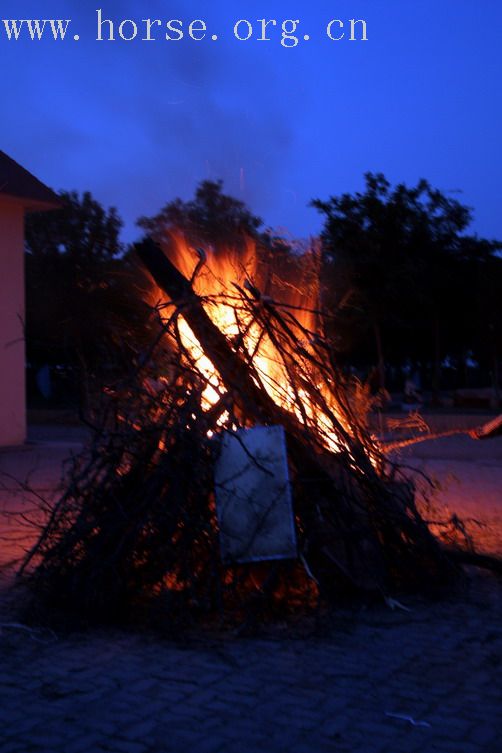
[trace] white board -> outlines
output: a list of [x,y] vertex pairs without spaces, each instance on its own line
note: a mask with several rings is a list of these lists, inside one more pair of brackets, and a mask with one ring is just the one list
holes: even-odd
[[215,467],[216,508],[220,531],[220,544],[223,561],[240,563],[266,560],[296,558],[297,548],[284,429],[280,426],[267,427],[256,427],[235,432],[225,432],[220,439],[220,451]]

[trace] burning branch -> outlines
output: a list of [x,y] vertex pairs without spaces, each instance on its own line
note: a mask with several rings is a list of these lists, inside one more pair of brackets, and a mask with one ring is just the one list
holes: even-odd
[[[322,598],[336,599],[348,594],[389,595],[396,591],[446,584],[456,569],[416,510],[413,483],[389,463],[351,404],[349,384],[336,367],[328,344],[307,325],[315,319],[288,300],[285,306],[260,292],[260,284],[234,266],[221,275],[223,261],[182,248],[167,247],[168,255],[152,241],[145,241],[137,252],[151,275],[160,336],[132,380],[109,392],[93,442],[74,468],[67,491],[56,506],[35,550],[28,556],[22,572],[37,600],[54,605],[60,601],[77,613],[101,618],[162,601],[170,616],[236,609],[253,602],[258,589],[260,609],[275,603],[281,594],[287,606],[311,593],[314,582]],[[256,565],[223,563],[219,554],[215,501],[214,467],[221,434],[260,425],[285,428],[299,551],[299,560]]]

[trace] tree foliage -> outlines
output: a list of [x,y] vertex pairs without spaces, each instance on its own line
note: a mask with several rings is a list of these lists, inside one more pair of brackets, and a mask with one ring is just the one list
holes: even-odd
[[[383,175],[368,173],[364,192],[334,196],[326,201],[316,199],[311,204],[325,217],[322,235],[325,302],[336,316],[339,347],[353,357],[360,350],[368,352],[372,338],[374,357],[378,362],[382,381],[386,363],[402,363],[407,360],[427,365],[435,387],[439,388],[440,367],[447,355],[460,363],[470,353],[480,355],[480,345],[490,329],[489,321],[500,322],[500,303],[493,294],[489,304],[483,290],[495,276],[500,282],[501,264],[496,252],[502,245],[466,233],[472,219],[470,209],[421,180],[414,188],[399,184],[393,188]],[[492,349],[496,345],[493,332]]]
[[[322,237],[322,284],[329,332],[341,359],[368,372],[377,363],[380,383],[393,374],[400,374],[404,364],[421,371],[424,381],[436,390],[445,385],[445,373],[449,373],[449,386],[463,386],[468,383],[469,363],[479,364],[478,384],[498,386],[502,343],[502,244],[470,234],[471,209],[422,180],[416,186],[392,185],[382,174],[367,173],[364,190],[311,202],[324,218]],[[151,333],[151,325],[141,291],[148,283],[134,261],[133,249],[124,249],[120,241],[121,220],[115,209],[106,209],[88,193],[62,192],[63,208],[57,212],[29,215],[26,227],[27,309],[26,334],[29,361],[36,367],[46,364],[64,364],[76,369],[81,385],[94,377],[101,381],[106,377],[110,353],[127,368]],[[249,238],[256,244],[263,292],[281,298],[267,269],[305,290],[308,270],[288,240],[273,235],[243,202],[225,193],[221,181],[203,181],[189,200],[171,199],[156,215],[141,218],[138,223],[146,234],[161,242],[174,232],[182,232],[191,246],[244,248]],[[389,386],[403,386],[401,376]]]
[[207,180],[200,183],[196,189],[194,198],[187,201],[177,198],[167,203],[157,215],[149,218],[141,217],[137,224],[153,239],[163,241],[165,237],[174,231],[182,231],[189,243],[196,246],[209,244],[217,246],[221,244],[238,246],[247,238],[261,238],[260,229],[263,225],[262,220],[250,212],[244,203],[224,193],[222,181],[211,181]]
[[249,241],[255,245],[259,280],[263,287],[262,292],[273,295],[278,292],[275,283],[278,278],[297,283],[309,276],[299,254],[293,252],[292,245],[288,239],[274,234],[270,229],[264,229],[262,220],[251,212],[245,203],[223,192],[223,181],[203,181],[197,187],[193,199],[187,201],[177,198],[167,203],[159,213],[151,217],[141,217],[137,224],[144,230],[146,235],[163,245],[174,235],[181,233],[191,247],[213,248],[216,252],[230,248],[238,253],[247,250]]
[[105,209],[87,192],[80,196],[75,192],[60,192],[63,209],[49,213],[35,213],[28,216],[26,224],[26,336],[28,361],[35,369],[44,364],[64,366],[72,369],[78,385],[85,392],[94,378],[102,379],[108,368],[112,349],[115,363],[123,356],[124,365],[133,353],[132,347],[146,326],[146,312],[136,291],[137,277],[129,260],[122,258],[123,248],[119,238],[122,222],[115,209]]

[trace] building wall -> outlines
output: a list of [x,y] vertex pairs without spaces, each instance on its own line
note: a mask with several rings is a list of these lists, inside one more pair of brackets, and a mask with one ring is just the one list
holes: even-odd
[[26,435],[25,362],[25,347],[23,330],[24,312],[24,208],[20,202],[0,196],[0,446],[19,444],[25,441]]

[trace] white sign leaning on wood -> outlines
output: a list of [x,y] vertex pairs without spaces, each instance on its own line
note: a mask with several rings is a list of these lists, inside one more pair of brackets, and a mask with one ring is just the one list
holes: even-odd
[[234,432],[224,432],[220,439],[220,451],[215,467],[216,508],[220,532],[220,544],[222,557],[225,562],[236,562],[240,563],[266,560],[294,558],[298,555],[284,430],[282,426],[272,426],[238,430]]

